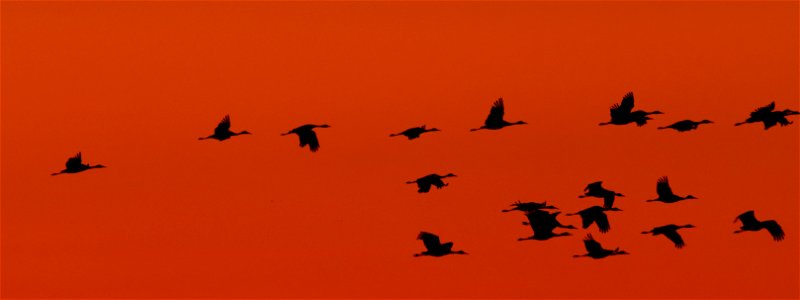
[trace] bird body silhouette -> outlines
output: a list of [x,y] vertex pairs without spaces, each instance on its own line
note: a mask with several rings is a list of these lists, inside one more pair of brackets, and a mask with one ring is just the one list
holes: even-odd
[[685,243],[681,236],[677,231],[683,228],[694,228],[696,227],[690,224],[677,226],[679,225],[670,224],[664,226],[656,227],[649,231],[642,232],[642,234],[651,234],[654,236],[658,235],[662,235],[666,237],[674,243],[675,247],[679,249],[684,247]]
[[453,242],[441,243],[440,238],[436,235],[431,233],[425,232],[419,232],[417,239],[422,240],[426,250],[420,253],[414,254],[414,257],[423,256],[428,256],[439,257],[450,254],[468,254],[462,250],[452,251]]
[[490,112],[484,123],[481,127],[469,130],[474,131],[485,129],[494,130],[498,130],[508,126],[528,124],[524,121],[510,122],[504,120],[504,103],[502,98],[499,98],[493,105],[490,110]]
[[520,201],[511,204],[511,208],[502,210],[502,212],[521,211],[526,212],[543,209],[556,209],[558,208],[551,205],[547,205],[546,201],[541,203],[535,202],[521,202]]
[[206,137],[200,137],[199,140],[211,139],[215,139],[219,141],[223,141],[228,139],[234,136],[246,134],[251,134],[248,131],[234,132],[230,130],[231,124],[229,115],[226,115],[219,123],[215,129],[213,134]]
[[633,111],[634,105],[634,99],[633,92],[630,92],[625,95],[620,103],[613,104],[610,108],[610,112],[611,120],[607,122],[601,123],[598,125],[624,125],[632,123],[636,123],[638,127],[645,125],[647,121],[653,119],[649,117],[649,115],[658,114],[664,114],[658,110],[649,112],[642,110]]
[[598,182],[591,183],[586,186],[584,190],[584,195],[577,196],[580,198],[591,197],[601,198],[604,199],[604,203],[603,207],[608,208],[612,208],[616,197],[624,197],[624,195],[611,190],[606,189],[602,187],[602,181],[596,181]]
[[556,233],[552,232],[557,228],[576,229],[573,225],[562,225],[557,219],[560,212],[551,213],[543,210],[533,210],[525,212],[528,222],[523,222],[523,225],[527,225],[530,226],[534,233],[534,235],[526,238],[519,238],[518,241],[529,240],[546,240],[555,237],[572,235],[568,232]]
[[698,199],[694,196],[688,195],[684,197],[678,196],[673,193],[671,188],[669,184],[668,177],[664,176],[659,179],[657,183],[657,193],[659,197],[655,199],[647,200],[645,201],[650,202],[656,202],[673,203],[684,200],[693,199]]
[[691,131],[697,129],[699,125],[704,124],[710,124],[714,122],[705,119],[700,121],[685,120],[679,121],[670,125],[662,127],[658,127],[658,129],[673,129],[679,132]]
[[780,111],[775,111],[775,103],[774,101],[767,105],[759,108],[750,113],[749,118],[742,122],[736,123],[735,126],[739,126],[745,124],[762,122],[765,130],[767,130],[772,127],[779,124],[783,127],[793,123],[786,118],[787,116],[800,114],[800,112],[787,109]]
[[759,231],[765,229],[768,231],[775,241],[781,241],[785,238],[785,233],[779,224],[775,220],[759,221],[755,216],[752,210],[741,214],[735,218],[734,222],[741,221],[742,225],[739,230],[738,230],[733,233],[740,233],[746,231]]
[[579,215],[582,220],[582,226],[584,230],[591,226],[592,223],[596,224],[598,228],[601,233],[605,233],[609,231],[611,227],[607,216],[605,211],[622,211],[617,208],[606,208],[599,206],[593,206],[586,209],[580,211],[576,213],[568,214],[567,216]]
[[418,187],[418,193],[425,193],[430,192],[431,186],[435,186],[438,190],[450,184],[445,183],[442,179],[450,177],[456,177],[456,175],[452,173],[445,174],[447,175],[430,174],[412,181],[405,182],[408,184],[412,184],[416,183]]
[[52,173],[52,176],[63,174],[76,173],[95,168],[105,168],[105,166],[100,164],[95,165],[83,164],[82,161],[82,155],[80,151],[74,156],[67,160],[65,169],[61,170],[60,172]]
[[295,134],[299,137],[300,147],[304,147],[308,145],[311,152],[317,152],[320,147],[319,141],[315,132],[314,131],[315,128],[329,128],[330,126],[326,124],[319,125],[311,124],[305,124],[280,135],[284,136],[291,134]]
[[613,250],[605,249],[601,246],[601,244],[594,239],[591,234],[588,234],[584,240],[583,240],[585,248],[588,253],[580,255],[572,255],[576,258],[583,257],[590,257],[594,259],[601,259],[609,256],[618,255],[625,255],[630,254],[625,251],[621,250],[617,248]]
[[421,134],[428,132],[435,132],[440,131],[439,129],[435,128],[428,129],[427,130],[426,125],[422,125],[422,126],[410,128],[402,132],[398,133],[390,134],[390,137],[401,136],[406,136],[408,140],[411,140],[419,138]]

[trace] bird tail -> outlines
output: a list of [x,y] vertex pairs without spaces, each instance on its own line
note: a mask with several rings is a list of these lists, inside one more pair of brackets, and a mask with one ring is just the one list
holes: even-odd
[[744,124],[747,122],[737,122],[739,123],[735,123],[734,126],[739,126]]

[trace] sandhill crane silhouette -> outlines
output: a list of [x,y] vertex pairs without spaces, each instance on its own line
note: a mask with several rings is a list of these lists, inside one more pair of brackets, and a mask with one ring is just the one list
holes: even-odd
[[785,236],[784,232],[781,227],[777,222],[773,220],[761,221],[757,220],[754,214],[754,211],[751,210],[741,214],[735,218],[734,222],[741,221],[742,225],[739,230],[738,230],[733,233],[740,233],[746,231],[759,231],[765,229],[768,231],[775,241],[782,241]]
[[779,124],[782,126],[786,126],[793,123],[786,118],[787,116],[800,114],[799,112],[786,109],[782,111],[774,111],[775,107],[775,103],[774,101],[767,105],[759,108],[750,113],[750,117],[744,121],[735,124],[735,126],[739,126],[745,124],[762,122],[765,130]]
[[646,200],[646,202],[656,202],[673,203],[684,200],[691,199],[698,199],[694,196],[690,195],[684,197],[678,196],[673,193],[671,188],[669,184],[668,178],[669,177],[665,176],[658,179],[656,189],[658,196],[656,199]]
[[228,139],[233,136],[241,135],[246,134],[252,134],[248,131],[234,132],[230,131],[231,122],[229,115],[226,115],[219,123],[215,129],[213,134],[206,137],[201,137],[197,139],[201,140],[210,139],[215,139],[219,141],[223,141]]
[[546,201],[541,203],[535,202],[523,202],[517,201],[516,203],[512,203],[510,209],[505,209],[500,212],[505,212],[518,211],[527,212],[535,210],[546,209],[556,209],[558,208],[551,205],[547,205]]
[[588,184],[584,190],[584,195],[577,196],[580,198],[591,197],[604,198],[604,203],[603,207],[608,208],[612,208],[614,203],[615,197],[624,197],[624,195],[611,190],[608,190],[602,187],[602,181],[599,181]]
[[703,120],[699,121],[685,120],[679,121],[668,126],[658,127],[658,129],[673,129],[679,132],[689,131],[697,129],[699,125],[704,124],[712,124],[713,122],[709,120]]
[[83,164],[82,161],[82,155],[79,151],[74,157],[69,158],[66,162],[66,168],[56,173],[50,174],[53,176],[61,174],[76,173],[95,168],[105,168],[105,166],[100,164],[95,165]]
[[632,110],[634,106],[634,97],[633,92],[628,92],[619,104],[613,104],[610,108],[611,121],[602,123],[598,125],[625,125],[631,123],[635,123],[639,126],[646,125],[647,121],[653,119],[649,117],[649,115],[658,114],[664,114],[658,110],[650,112],[641,110],[633,111]]
[[422,125],[422,126],[410,128],[403,131],[399,133],[394,133],[389,135],[390,137],[401,136],[406,136],[408,140],[411,140],[419,138],[421,134],[428,132],[436,132],[440,131],[439,129],[435,128],[428,129],[427,130],[426,125]]
[[622,211],[621,209],[615,208],[606,208],[599,206],[593,206],[586,209],[580,211],[576,213],[566,214],[568,216],[579,215],[582,220],[582,228],[586,229],[591,226],[592,223],[595,223],[601,233],[605,233],[609,231],[611,227],[608,218],[604,211]]
[[319,128],[329,128],[330,126],[326,124],[319,125],[309,124],[305,124],[280,135],[284,136],[291,134],[296,134],[299,138],[300,143],[300,147],[304,147],[308,145],[311,152],[317,152],[320,147],[319,141],[316,134],[312,129]]
[[490,112],[484,123],[481,127],[469,130],[474,131],[485,129],[494,130],[498,130],[508,126],[517,125],[522,125],[527,123],[523,121],[519,121],[511,123],[503,119],[504,115],[504,103],[502,98],[499,98],[493,105],[490,110]]
[[425,256],[430,256],[439,257],[450,254],[468,254],[462,250],[452,251],[453,242],[441,243],[440,238],[436,235],[431,233],[425,232],[419,232],[417,239],[422,240],[426,250],[420,253],[414,254],[414,257]]
[[526,238],[519,238],[518,241],[531,240],[546,240],[555,237],[572,235],[568,232],[556,233],[552,232],[557,228],[576,229],[573,225],[562,225],[557,219],[560,212],[551,213],[541,210],[533,210],[525,212],[528,222],[523,222],[523,225],[527,225],[530,226],[534,233],[534,235]]
[[690,224],[677,226],[679,225],[670,224],[664,226],[656,227],[649,231],[643,231],[642,234],[651,234],[654,236],[658,235],[662,235],[666,237],[674,243],[675,247],[679,249],[684,247],[685,243],[680,234],[676,231],[683,228],[694,228],[696,227]]
[[426,193],[430,191],[432,185],[438,189],[442,189],[441,188],[449,185],[450,184],[444,183],[442,179],[450,177],[456,177],[456,175],[452,173],[445,174],[447,175],[430,174],[412,181],[407,181],[406,184],[412,184],[416,183],[418,187],[418,193]]
[[580,255],[572,255],[576,258],[583,257],[590,257],[595,259],[599,259],[615,255],[625,255],[630,254],[625,251],[617,249],[611,250],[602,248],[601,244],[594,239],[591,234],[588,234],[584,240],[583,240],[585,248],[588,253]]

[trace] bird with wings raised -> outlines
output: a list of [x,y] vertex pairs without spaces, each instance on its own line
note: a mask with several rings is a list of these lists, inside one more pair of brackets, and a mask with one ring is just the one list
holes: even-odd
[[310,152],[317,152],[320,147],[319,141],[315,132],[314,131],[315,128],[329,128],[330,126],[326,124],[318,125],[310,124],[306,124],[293,129],[285,133],[281,134],[283,136],[291,134],[295,134],[299,137],[300,147],[309,146]]
[[733,233],[740,233],[746,231],[759,231],[763,229],[766,229],[775,241],[781,241],[785,238],[785,234],[781,226],[774,220],[760,221],[755,217],[754,211],[751,210],[741,214],[735,218],[734,222],[741,221],[742,225],[739,230],[738,230]]
[[677,231],[683,228],[694,228],[696,227],[690,224],[684,225],[678,225],[671,224],[663,226],[656,227],[648,231],[641,232],[644,234],[651,234],[654,236],[658,235],[662,235],[666,237],[671,241],[672,241],[675,247],[679,249],[684,247],[685,243],[682,237]]
[[425,232],[420,232],[417,237],[418,240],[422,240],[424,246],[427,250],[420,253],[414,254],[415,257],[422,256],[427,256],[440,257],[445,255],[454,254],[468,254],[462,250],[452,251],[453,242],[441,243],[439,236],[431,233]]
[[601,123],[598,125],[624,125],[632,123],[636,123],[637,126],[642,126],[646,124],[648,120],[651,120],[650,115],[659,114],[663,114],[662,112],[657,110],[648,112],[643,110],[639,110],[633,111],[634,105],[634,97],[633,92],[630,92],[625,95],[620,103],[613,104],[610,108],[610,112],[611,120],[607,122]]
[[523,121],[511,122],[504,120],[504,105],[503,98],[499,98],[493,105],[490,110],[490,112],[484,123],[481,127],[472,129],[469,131],[475,131],[485,129],[494,130],[498,130],[508,126],[517,125],[522,125],[527,123]]
[[230,116],[226,115],[219,123],[215,129],[213,134],[206,137],[200,137],[199,140],[211,139],[215,139],[219,141],[223,141],[235,136],[239,135],[250,134],[251,133],[245,130],[238,132],[234,132],[230,130],[231,124]]
[[800,114],[800,112],[787,109],[780,111],[775,111],[775,103],[774,101],[767,105],[759,108],[750,113],[750,116],[745,121],[733,124],[739,126],[745,124],[762,122],[765,130],[766,130],[776,125],[786,126],[793,123],[786,118],[787,116]]
[[699,199],[692,195],[681,196],[676,195],[673,193],[669,183],[668,177],[665,176],[658,179],[656,189],[658,196],[656,199],[646,200],[646,202],[654,202],[673,203],[684,200],[693,199]]
[[430,132],[437,132],[441,130],[434,128],[426,129],[426,125],[422,125],[422,126],[410,128],[403,131],[399,133],[395,133],[388,135],[391,137],[399,136],[403,136],[407,137],[408,140],[411,140],[419,138],[423,133]]
[[100,164],[95,165],[91,165],[82,163],[82,155],[80,151],[76,155],[70,158],[66,161],[65,168],[59,172],[53,173],[51,175],[55,176],[55,175],[72,173],[76,173],[95,168],[105,168],[105,166]]
[[449,173],[444,175],[432,174],[427,175],[417,179],[413,181],[407,181],[406,184],[416,184],[418,188],[418,193],[425,193],[429,192],[432,186],[435,186],[438,190],[450,184],[444,182],[442,179],[450,177],[456,177],[456,175],[452,173]]
[[590,197],[603,198],[604,202],[603,208],[612,208],[616,197],[624,197],[624,195],[611,190],[605,189],[602,185],[602,181],[599,181],[588,184],[584,190],[584,195],[577,196],[580,198]]
[[580,255],[572,255],[576,258],[583,257],[590,257],[595,259],[599,259],[615,255],[625,255],[630,254],[625,251],[621,250],[617,248],[613,250],[603,248],[601,244],[594,239],[590,233],[583,239],[584,246],[588,253]]

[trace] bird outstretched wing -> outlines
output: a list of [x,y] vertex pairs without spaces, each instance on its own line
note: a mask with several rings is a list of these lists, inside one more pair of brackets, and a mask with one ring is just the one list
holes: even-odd
[[767,230],[771,235],[775,241],[780,241],[784,239],[785,235],[785,234],[781,227],[776,221],[772,220],[770,220],[762,222],[762,224]]
[[490,112],[486,120],[485,119],[485,124],[487,125],[500,122],[503,120],[504,112],[504,103],[502,98],[498,98],[500,99],[496,100],[490,110]]
[[434,234],[426,232],[420,232],[417,238],[422,240],[424,245],[428,251],[432,251],[438,249],[438,248],[441,244],[440,240],[438,236]]
[[750,116],[752,117],[756,117],[765,116],[774,110],[775,106],[775,102],[774,101],[769,104],[765,106],[759,108],[751,112]]
[[584,192],[588,192],[591,190],[603,188],[600,186],[602,185],[602,181],[598,181],[589,184],[585,187]]
[[219,123],[215,129],[214,131],[216,136],[217,135],[223,135],[228,133],[230,129],[231,123],[229,115],[226,115]]
[[602,247],[600,243],[595,240],[594,239],[591,234],[588,234],[583,240],[585,248],[586,248],[587,252],[592,253],[594,253],[602,251]]
[[604,196],[604,208],[608,208],[609,209],[613,207],[613,205],[616,196],[614,192],[608,191],[610,192],[606,192]]
[[305,136],[310,149],[313,153],[319,150],[320,146],[316,133],[312,130],[308,130],[306,134],[302,134],[301,137]]
[[610,113],[612,118],[620,118],[630,114],[634,106],[634,100],[633,93],[629,92],[623,97],[622,101],[618,104],[613,104],[610,108]]
[[663,232],[663,235],[667,237],[669,240],[673,242],[676,248],[682,248],[686,245],[685,244],[682,238],[678,232],[674,230],[670,230]]
[[82,164],[82,155],[79,151],[76,155],[68,159],[66,163],[66,169],[74,169],[80,167]]
[[595,220],[594,216],[587,214],[581,214],[582,226],[583,229],[585,229],[589,227]]
[[660,198],[666,198],[670,197],[674,194],[673,193],[669,184],[668,178],[669,177],[666,176],[659,178],[657,182],[657,194],[658,194]]
[[606,214],[602,212],[598,213],[595,219],[595,223],[597,224],[598,228],[601,233],[605,233],[609,231],[610,229],[610,224],[608,218]]
[[740,214],[739,217],[738,215],[734,221],[735,222],[738,220],[742,222],[743,225],[750,224],[754,224],[759,223],[754,214],[753,210]]
[[429,181],[420,179],[416,181],[418,188],[418,193],[426,193],[430,191],[431,187],[431,183]]

